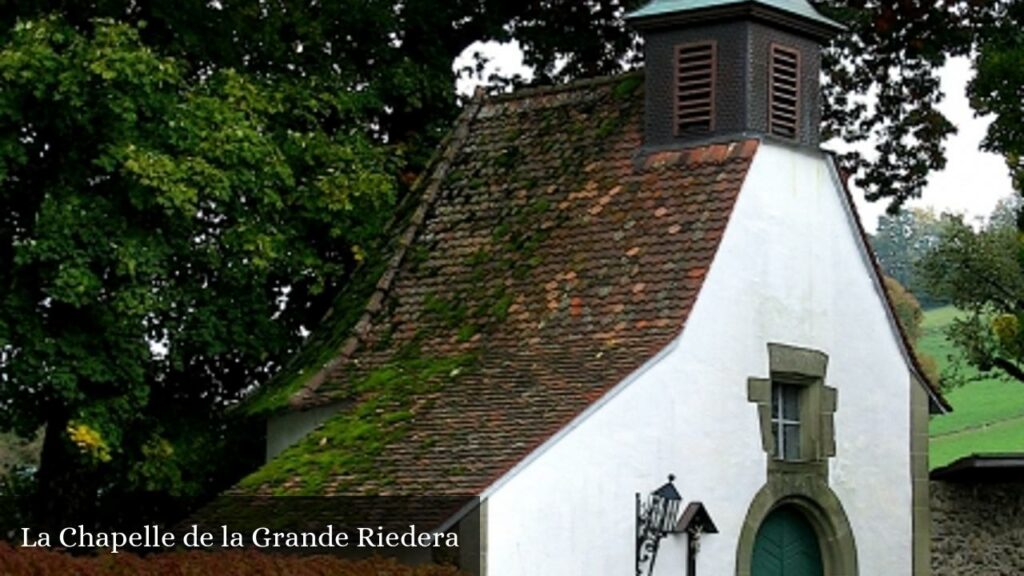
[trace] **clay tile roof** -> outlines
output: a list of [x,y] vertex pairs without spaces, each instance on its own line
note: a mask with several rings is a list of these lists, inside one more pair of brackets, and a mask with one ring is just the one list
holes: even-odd
[[341,412],[239,485],[242,493],[363,494],[478,494],[667,345],[681,332],[713,259],[758,143],[752,139],[681,150],[644,152],[641,143],[643,97],[641,76],[634,74],[476,101],[468,106],[421,191],[423,203],[402,232],[404,239],[357,325],[332,362],[290,399],[297,408],[339,401]]

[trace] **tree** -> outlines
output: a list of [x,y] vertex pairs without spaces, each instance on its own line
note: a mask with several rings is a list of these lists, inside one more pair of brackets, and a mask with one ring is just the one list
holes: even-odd
[[[982,145],[984,149],[1000,154],[1005,158],[1016,190],[1024,192],[1024,109],[1021,105],[1024,82],[1024,36],[1020,33],[1024,22],[1024,2],[1017,0],[1008,0],[1000,2],[993,2],[991,10],[985,13],[985,17],[977,26],[977,55],[974,60],[976,73],[968,88],[972,106],[979,115],[990,114],[994,116]],[[1024,219],[1020,219],[1017,226],[1024,231]]]
[[[1022,248],[1024,238],[1013,223],[1004,216],[992,219],[977,231],[959,216],[943,215],[938,245],[920,262],[919,271],[930,292],[944,296],[966,313],[951,325],[948,334],[965,361],[983,373],[1000,373],[1024,382],[1024,334],[1021,329],[1021,322],[1024,317],[1024,252]],[[997,214],[1005,213],[1005,209],[998,208]]]
[[886,275],[883,279],[885,288],[892,303],[897,320],[914,349],[911,351],[915,354],[927,377],[934,382],[940,382],[937,363],[934,358],[918,350],[916,344],[922,334],[921,324],[924,318],[924,313],[917,299],[896,280]]
[[[435,0],[345,0],[333,2],[290,0],[275,2],[186,0],[134,2],[122,0],[98,0],[86,3],[66,0],[42,0],[30,3],[0,0],[0,29],[8,29],[16,19],[59,13],[78,30],[88,30],[94,18],[103,17],[134,24],[147,23],[140,33],[145,44],[191,65],[190,74],[202,75],[213,69],[230,68],[263,77],[318,78],[325,88],[372,94],[379,104],[365,123],[373,128],[378,138],[407,149],[408,170],[416,171],[426,160],[458,111],[453,61],[476,41],[517,39],[524,50],[526,64],[536,69],[538,81],[544,82],[613,73],[621,70],[623,58],[637,47],[637,39],[627,31],[621,15],[648,0],[597,0],[567,2],[563,0],[525,0],[521,2],[462,0],[439,2]],[[495,79],[496,84],[515,82],[514,78]]]
[[[972,43],[970,24],[980,10],[975,3],[957,0],[939,3],[880,0],[831,0],[825,3],[825,12],[848,26],[848,32],[840,36],[823,58],[823,68],[828,73],[823,89],[825,137],[839,137],[848,142],[861,142],[874,137],[877,157],[870,163],[854,151],[841,157],[848,171],[857,175],[856,182],[865,189],[868,200],[889,199],[889,212],[895,212],[908,199],[920,196],[930,172],[945,167],[944,140],[956,129],[936,107],[942,96],[937,73],[949,55],[966,54]],[[874,94],[874,106],[868,104],[867,94]]]
[[939,302],[930,295],[916,276],[915,265],[934,245],[938,238],[938,220],[933,211],[929,209],[914,208],[902,210],[896,214],[879,216],[876,232],[871,238],[872,246],[885,273],[890,276],[911,292],[927,307],[936,306]]
[[200,77],[179,60],[158,55],[142,43],[137,27],[103,20],[82,33],[59,17],[20,22],[5,35],[0,57],[0,250],[0,425],[27,437],[46,427],[38,478],[41,521],[54,526],[77,513],[90,514],[95,500],[151,492],[186,498],[209,488],[212,470],[204,450],[220,440],[219,408],[273,371],[301,342],[301,328],[323,311],[322,303],[380,232],[394,188],[389,157],[355,126],[361,95],[323,90],[317,78],[278,83],[220,68]]
[[[408,175],[416,174],[457,111],[452,61],[476,41],[518,41],[524,52],[524,60],[541,83],[612,73],[639,63],[639,40],[624,24],[621,17],[649,0],[545,0],[501,1],[371,0],[251,2],[239,0],[153,0],[149,2],[41,0],[32,3],[0,0],[0,29],[6,29],[17,19],[58,12],[79,29],[89,28],[92,17],[106,17],[132,23],[145,22],[144,43],[191,64],[193,75],[224,66],[260,75],[315,76],[337,88],[372,93],[380,104],[369,124],[381,139],[405,148]],[[966,55],[979,46],[994,55],[1020,23],[1016,0],[951,0],[939,3],[886,0],[824,0],[818,8],[849,27],[824,53],[824,133],[853,143],[875,138],[877,158],[870,161],[851,151],[840,159],[871,200],[888,200],[894,213],[906,200],[920,196],[930,172],[945,166],[944,141],[955,129],[936,106],[941,99],[938,71],[949,55]],[[977,100],[980,109],[990,109],[1012,126],[1018,94],[996,82],[1002,71],[984,75],[1002,97]],[[519,82],[519,78],[489,78],[495,87]],[[992,150],[1009,155],[1012,150],[994,142]],[[980,71],[975,94],[986,94]]]

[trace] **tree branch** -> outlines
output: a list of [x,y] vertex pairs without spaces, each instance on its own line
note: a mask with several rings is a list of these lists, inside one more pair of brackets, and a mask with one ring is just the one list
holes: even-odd
[[1004,358],[997,357],[993,359],[993,365],[1006,373],[1015,379],[1023,383],[1024,383],[1024,371],[1018,365],[1011,361]]

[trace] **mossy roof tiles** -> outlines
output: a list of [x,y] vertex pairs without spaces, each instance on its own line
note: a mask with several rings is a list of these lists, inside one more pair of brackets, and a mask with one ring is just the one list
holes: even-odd
[[[759,141],[743,140],[677,150],[645,151],[642,145],[642,75],[630,75],[473,101],[422,186],[423,203],[404,231],[405,238],[355,329],[333,360],[290,399],[294,408],[344,401],[342,412],[242,483],[236,492],[270,494],[478,494],[674,339],[682,329],[714,257]],[[346,427],[380,428],[351,439]],[[346,441],[329,437],[346,428]]]

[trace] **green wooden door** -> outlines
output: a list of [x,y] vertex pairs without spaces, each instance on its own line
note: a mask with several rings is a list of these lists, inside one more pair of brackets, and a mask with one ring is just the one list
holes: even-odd
[[752,576],[823,576],[823,568],[819,544],[813,528],[802,514],[792,507],[783,507],[773,512],[767,517],[757,533],[754,546],[752,564]]

